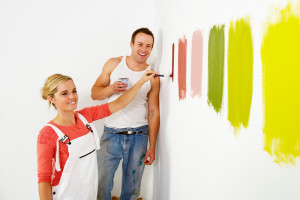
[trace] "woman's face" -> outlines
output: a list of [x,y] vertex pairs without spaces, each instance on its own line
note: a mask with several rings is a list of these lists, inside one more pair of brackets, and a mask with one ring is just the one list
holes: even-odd
[[78,100],[78,96],[77,92],[76,87],[72,80],[68,80],[58,85],[57,90],[58,91],[54,94],[54,98],[52,98],[52,102],[50,99],[51,102],[55,104],[57,110],[60,111],[74,111],[77,107]]

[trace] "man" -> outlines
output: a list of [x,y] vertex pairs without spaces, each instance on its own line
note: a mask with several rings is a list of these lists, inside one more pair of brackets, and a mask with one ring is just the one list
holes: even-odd
[[[152,77],[141,89],[137,95],[128,106],[107,118],[104,127],[104,133],[101,139],[101,148],[98,154],[99,175],[98,196],[100,200],[111,200],[111,191],[113,187],[113,182],[114,174],[118,166],[121,159],[123,159],[122,170],[122,188],[120,200],[134,200],[138,199],[143,171],[145,165],[151,165],[155,159],[155,150],[157,134],[159,127],[160,120],[159,107],[159,95],[160,81],[158,77]],[[154,41],[154,37],[151,31],[146,28],[139,28],[132,35],[130,46],[132,51],[130,56],[117,57],[109,59],[104,65],[100,75],[92,88],[92,99],[97,100],[102,100],[108,98],[108,102],[112,101],[137,82],[145,71],[152,69],[146,62],[152,50]],[[126,83],[118,81],[121,78],[128,78],[128,88]],[[147,151],[148,137],[150,146]],[[146,108],[148,102],[148,110]]]

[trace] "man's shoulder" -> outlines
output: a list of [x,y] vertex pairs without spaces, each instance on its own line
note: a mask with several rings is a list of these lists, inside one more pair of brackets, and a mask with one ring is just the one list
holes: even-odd
[[111,72],[119,65],[122,60],[123,56],[119,56],[121,57],[113,57],[107,60],[104,66],[104,70],[110,72]]
[[123,56],[119,56],[121,57],[113,57],[109,59],[108,58],[107,64],[112,65],[118,65],[122,60]]

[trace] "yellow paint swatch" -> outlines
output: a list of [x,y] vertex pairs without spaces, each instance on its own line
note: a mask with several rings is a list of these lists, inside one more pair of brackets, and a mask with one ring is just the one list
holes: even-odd
[[229,26],[228,47],[227,64],[228,62],[228,119],[230,123],[234,128],[236,134],[242,124],[243,127],[248,127],[251,105],[252,101],[253,81],[253,48],[251,27],[249,17],[244,17],[246,18],[241,18],[235,21],[231,21]]
[[289,3],[285,8],[279,9],[274,9],[265,25],[265,29],[261,49],[261,56],[263,72],[263,83],[264,113],[265,120],[264,124],[265,144],[264,149],[274,157],[274,161],[278,163],[295,163],[295,157],[300,157],[300,26],[299,3],[298,7]]

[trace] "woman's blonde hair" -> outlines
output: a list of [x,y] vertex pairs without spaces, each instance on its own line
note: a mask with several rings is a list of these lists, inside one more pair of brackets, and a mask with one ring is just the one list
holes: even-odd
[[72,78],[68,76],[60,74],[54,74],[47,78],[45,82],[43,87],[41,89],[41,97],[49,102],[49,106],[50,108],[51,104],[56,108],[54,104],[51,103],[48,99],[48,97],[54,97],[55,92],[56,93],[58,85],[66,81],[71,80],[72,80]]

